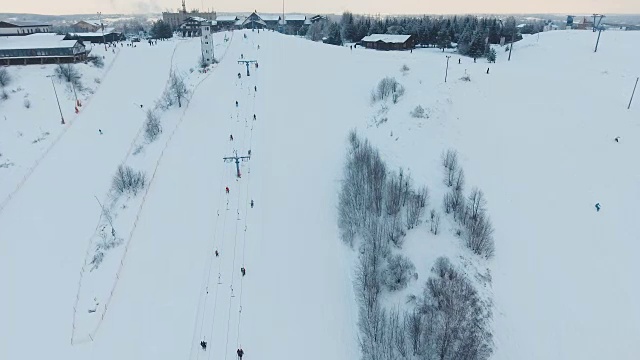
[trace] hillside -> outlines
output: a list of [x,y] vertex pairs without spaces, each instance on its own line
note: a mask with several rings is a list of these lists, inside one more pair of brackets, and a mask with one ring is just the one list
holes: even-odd
[[[430,234],[428,220],[408,232],[402,251],[412,259],[419,277],[404,291],[384,297],[387,305],[403,304],[406,295],[420,293],[437,256],[447,256],[471,276],[488,273],[492,281],[480,292],[493,302],[494,359],[633,359],[640,350],[636,341],[640,332],[634,277],[640,267],[633,257],[639,250],[636,202],[640,172],[633,164],[638,150],[640,103],[626,109],[638,68],[637,33],[604,32],[598,53],[593,54],[594,33],[560,31],[527,38],[515,46],[511,63],[500,48],[496,65],[451,55],[447,83],[443,83],[447,55],[434,48],[398,53],[330,46],[268,32],[238,31],[217,36],[219,63],[206,73],[188,71],[197,65],[199,40],[168,42],[121,51],[79,115],[66,128],[50,130],[52,138],[19,162],[20,174],[7,176],[7,168],[0,168],[0,195],[12,194],[0,209],[0,291],[7,295],[0,300],[0,334],[0,358],[112,359],[116,358],[193,359],[234,358],[236,348],[243,347],[246,359],[358,359],[357,305],[352,284],[356,253],[338,240],[337,207],[349,131],[354,128],[377,148],[390,169],[404,168],[416,184],[429,186],[431,198],[428,208],[441,211],[444,192],[441,152],[456,148],[469,190],[476,185],[484,191],[495,230],[496,257],[484,261],[468,251],[455,234],[456,224],[444,213],[440,235]],[[147,173],[147,185],[139,195],[126,196],[113,203],[114,224],[124,241],[111,251],[99,271],[88,271],[87,262],[104,217],[96,199],[111,200],[111,179],[120,162]],[[136,104],[152,105],[163,93],[172,66],[184,74],[190,93],[188,103],[162,113],[163,134],[147,145],[141,136],[145,115]],[[393,76],[407,89],[404,97],[384,109],[370,102],[370,92],[384,76]],[[25,145],[16,140],[17,122],[5,122],[0,129],[0,153],[23,154]],[[27,90],[32,98],[49,96],[41,75],[51,70],[23,67],[16,79],[38,78],[38,84]],[[27,114],[17,95],[10,106],[0,105],[0,114],[12,119]],[[56,113],[42,111],[28,131],[37,135],[41,122],[58,126]],[[235,164],[222,162],[224,156],[249,154],[252,159],[240,163],[241,179],[236,178]],[[248,78],[240,56],[260,62]],[[420,104],[429,116],[418,120],[409,113]],[[208,340],[206,353],[197,343]]]

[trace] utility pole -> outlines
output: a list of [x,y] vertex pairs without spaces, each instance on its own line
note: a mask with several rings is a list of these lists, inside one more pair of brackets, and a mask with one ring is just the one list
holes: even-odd
[[239,167],[240,161],[243,161],[250,160],[250,156],[238,156],[237,151],[238,150],[234,150],[234,156],[227,157],[223,157],[224,162],[235,162],[236,166],[237,174],[237,178],[241,178],[240,165]]
[[[598,35],[596,44],[594,52],[597,52],[599,42],[601,34],[603,30],[603,27],[601,26],[602,20],[605,16],[606,15],[598,14],[594,14],[594,32],[597,28],[598,32]],[[600,17],[597,24],[596,23],[595,21],[596,17]]]
[[98,14],[100,23],[101,31],[102,31],[103,43],[105,47],[105,51],[107,51],[106,38],[105,40],[104,31],[104,25],[102,21],[101,14],[101,12],[96,13]]
[[57,93],[53,79],[53,75],[47,75],[51,80],[54,91],[54,92],[59,109],[60,114],[61,118],[61,124],[65,124],[64,118],[62,113],[61,108],[57,94]]
[[285,31],[285,27],[286,23],[285,18],[285,1],[283,0],[282,3],[282,32],[284,35]]
[[515,38],[516,31],[515,22],[514,25],[511,41],[511,45],[510,45],[508,61],[510,61],[513,47]]
[[636,80],[635,84],[631,97],[628,107],[629,110],[630,108],[630,107],[632,103],[633,98],[637,87],[638,82],[640,79],[640,77],[639,76]]
[[446,55],[447,61],[445,75],[445,83],[447,82],[448,72],[448,67],[449,61],[451,57],[450,55]]

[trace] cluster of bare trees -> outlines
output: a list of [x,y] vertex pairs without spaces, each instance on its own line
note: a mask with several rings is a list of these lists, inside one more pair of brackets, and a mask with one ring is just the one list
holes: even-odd
[[371,93],[371,103],[373,103],[390,99],[394,104],[398,102],[400,98],[404,95],[405,91],[404,86],[399,83],[394,77],[386,77],[381,79],[377,86]]
[[[410,177],[401,170],[395,172],[389,171],[375,148],[352,131],[349,136],[349,149],[339,201],[339,224],[342,240],[352,248],[358,239],[359,256],[354,279],[354,285],[359,311],[358,325],[360,333],[359,340],[364,360],[422,359],[429,360],[488,359],[492,352],[492,340],[489,328],[491,306],[483,301],[467,278],[444,258],[438,259],[420,297],[416,297],[405,309],[386,309],[381,303],[381,294],[385,291],[397,291],[405,288],[412,278],[418,280],[414,265],[407,257],[393,252],[401,247],[406,231],[419,224],[428,205],[429,193],[426,187],[415,190]],[[445,182],[460,198],[464,185],[464,173],[459,167],[456,152],[448,152],[443,156],[446,172]],[[484,222],[486,201],[479,190],[474,190],[468,200],[461,198],[459,208],[465,208],[466,220],[470,222]],[[431,233],[439,233],[440,216],[434,209],[430,213]]]
[[463,193],[465,180],[464,179],[464,172],[460,166],[458,160],[457,152],[454,150],[447,150],[442,156],[442,164],[444,168],[444,183],[451,189],[445,195],[443,200],[444,210],[447,214],[453,213],[455,221],[463,228],[460,232],[468,248],[472,250],[475,254],[480,255],[486,258],[490,258],[494,255],[495,247],[493,236],[493,228],[486,209],[487,202],[482,191],[477,188],[473,188],[469,196],[465,198]]
[[10,97],[6,91],[5,87],[9,85],[12,81],[12,77],[11,76],[6,68],[0,68],[0,101],[2,100],[6,100]]
[[353,130],[348,137],[350,145],[344,172],[345,176],[342,185],[339,201],[339,224],[342,240],[353,248],[355,237],[371,231],[373,224],[380,228],[380,235],[398,247],[402,246],[402,241],[406,233],[406,228],[410,229],[419,224],[428,204],[428,190],[425,186],[417,190],[413,189],[411,177],[404,174],[402,168],[397,172],[388,171],[377,150],[373,148],[367,140],[361,140]]

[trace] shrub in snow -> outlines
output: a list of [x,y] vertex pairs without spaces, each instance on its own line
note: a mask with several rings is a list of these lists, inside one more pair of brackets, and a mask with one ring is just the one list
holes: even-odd
[[28,109],[31,107],[31,103],[29,99],[27,98],[25,98],[24,101],[24,107]]
[[426,187],[425,187],[416,192],[411,191],[408,198],[405,209],[406,209],[406,224],[408,229],[412,229],[420,223],[420,219],[424,213],[425,208],[428,196],[428,191]]
[[5,68],[0,68],[0,87],[5,87],[9,85],[11,83],[12,79],[7,69]]
[[8,100],[9,96],[9,95],[3,88],[2,91],[0,94],[0,100]]
[[467,74],[463,76],[459,79],[466,82],[470,82],[471,81],[470,77],[471,76]]
[[201,69],[204,69],[208,67],[208,64],[203,54],[199,57],[199,61],[198,64]]
[[458,160],[457,151],[452,149],[447,150],[447,151],[442,153],[441,157],[441,161],[443,166],[445,170],[445,176],[444,183],[449,187],[453,186],[455,179],[455,175],[458,170]]
[[401,68],[400,70],[403,75],[406,75],[409,71],[410,69],[405,63]]
[[104,62],[102,57],[95,55],[91,55],[87,57],[87,61],[94,65],[95,67],[99,68],[103,68],[104,66]]
[[387,260],[387,265],[383,273],[383,281],[385,286],[391,291],[395,291],[403,289],[407,286],[409,280],[415,271],[415,265],[406,257],[399,254],[389,256]]
[[81,89],[82,86],[80,81],[81,77],[81,74],[75,67],[70,64],[59,64],[54,71],[55,75],[60,79],[73,85],[77,88]]
[[112,190],[118,194],[129,193],[135,196],[146,186],[146,175],[141,171],[136,171],[129,166],[124,165],[120,165],[117,170],[117,171],[112,180]]
[[94,78],[94,82],[97,84],[101,84],[101,79],[99,77],[95,77],[97,78]]
[[386,77],[379,81],[377,86],[372,92],[371,96],[371,100],[373,103],[384,100],[391,99],[393,103],[397,103],[400,97],[404,95],[405,91],[404,87],[393,77]]
[[425,109],[421,106],[419,105],[411,111],[410,115],[414,118],[424,118],[428,117],[425,112]]
[[157,136],[162,133],[162,127],[160,123],[159,119],[156,113],[152,110],[148,110],[146,115],[145,130],[145,139],[150,143],[156,140]]

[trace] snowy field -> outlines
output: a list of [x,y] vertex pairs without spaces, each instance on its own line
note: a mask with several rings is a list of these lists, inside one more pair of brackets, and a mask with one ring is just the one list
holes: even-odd
[[[84,78],[101,77],[77,117],[69,105],[62,110],[72,119],[62,127],[51,98],[50,67],[15,67],[15,85],[32,99],[32,109],[25,109],[21,94],[0,105],[0,151],[16,165],[0,169],[0,295],[0,359],[62,358],[67,359],[232,359],[241,345],[247,359],[358,359],[357,309],[351,279],[355,254],[339,241],[336,207],[349,130],[355,128],[378,148],[390,168],[405,167],[417,185],[429,185],[432,206],[440,209],[444,192],[440,156],[443,150],[457,148],[469,188],[476,186],[484,191],[495,230],[496,256],[488,261],[476,260],[455,236],[453,222],[443,219],[441,234],[433,237],[425,223],[408,233],[404,249],[415,264],[420,279],[388,302],[401,302],[408,293],[419,294],[436,257],[444,255],[471,272],[491,272],[492,283],[484,292],[493,298],[495,359],[635,359],[640,352],[640,313],[634,279],[640,267],[633,257],[639,250],[636,223],[640,170],[634,166],[638,152],[640,104],[625,109],[638,72],[638,32],[604,32],[598,53],[593,54],[594,33],[560,31],[527,38],[515,46],[511,63],[500,48],[496,65],[451,55],[447,83],[443,83],[447,53],[428,48],[407,52],[385,52],[329,46],[267,32],[217,34],[216,56],[221,61],[206,73],[198,72],[199,40],[177,40],[123,49],[107,59],[105,69],[82,69]],[[97,276],[85,268],[102,211],[95,198],[105,203],[115,170],[121,162],[146,172],[148,183],[144,193],[115,204],[116,224],[125,241],[109,253]],[[162,96],[172,67],[183,73],[191,93],[188,103],[162,113],[163,134],[138,152],[146,110]],[[385,110],[370,103],[369,93],[384,76],[393,76],[406,87],[406,95]],[[222,162],[224,156],[249,154],[252,159],[241,163],[242,179],[235,178],[235,164]],[[248,77],[239,57],[260,62]],[[419,104],[429,116],[418,120],[409,114]],[[73,102],[73,93],[60,89],[65,103]],[[46,139],[31,145],[31,139],[49,131]],[[206,353],[197,344],[204,339],[209,343]]]

